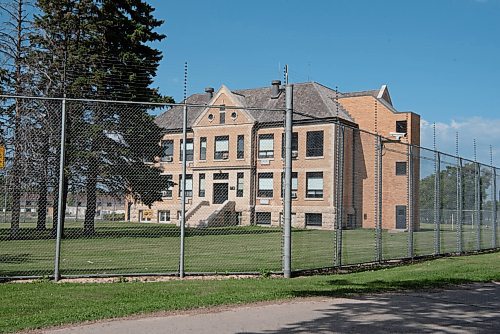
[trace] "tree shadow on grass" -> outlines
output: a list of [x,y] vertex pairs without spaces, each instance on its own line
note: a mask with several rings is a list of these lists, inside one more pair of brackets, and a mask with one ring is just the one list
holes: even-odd
[[[305,319],[298,321],[291,321],[274,330],[265,330],[257,332],[244,332],[254,334],[337,333],[341,334],[354,333],[478,333],[497,333],[500,326],[500,286],[491,284],[465,286],[458,289],[439,290],[414,293],[401,293],[378,295],[367,295],[350,299],[333,301],[327,306],[319,306],[311,305],[305,316],[297,314],[296,318]],[[374,281],[363,284],[358,284],[345,280],[331,280],[331,284],[340,288],[322,292],[316,291],[297,291],[296,296],[318,296],[329,297],[343,295],[349,295],[355,292],[380,291],[397,289],[420,288],[434,288],[449,284],[460,284],[469,282],[463,279],[451,279],[446,282],[434,280],[411,280],[403,282],[392,282]]]
[[[129,224],[125,224],[122,226],[109,226],[96,224],[95,232],[90,235],[84,231],[82,227],[66,227],[64,230],[64,239],[87,239],[110,238],[163,238],[167,237],[180,238],[180,228],[173,225],[139,224],[135,225]],[[280,234],[282,230],[278,229],[251,227],[220,227],[216,228],[186,228],[186,237],[204,236],[245,235],[270,234]],[[40,231],[35,228],[21,228],[18,232],[15,239],[11,239],[10,232],[8,229],[0,229],[0,241],[19,240],[41,240],[54,239],[54,233],[49,229]]]
[[12,254],[6,253],[8,254],[0,254],[0,263],[5,264],[19,264],[29,262],[33,262],[32,255],[33,254],[28,253]]

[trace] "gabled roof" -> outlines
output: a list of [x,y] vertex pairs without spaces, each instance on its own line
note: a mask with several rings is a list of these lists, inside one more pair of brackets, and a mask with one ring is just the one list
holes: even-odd
[[[342,106],[336,102],[336,97],[340,98],[342,94],[338,93],[334,90],[314,82],[294,84],[294,120],[298,121],[322,118],[332,118],[337,117],[353,123],[352,118]],[[261,110],[245,109],[258,123],[283,122],[283,114],[278,111],[270,111],[265,109],[285,109],[285,94],[281,93],[278,98],[271,98],[271,87],[264,87],[262,88],[235,90],[231,92],[238,98],[242,106],[249,108],[264,108]],[[169,130],[179,129],[182,128],[182,106],[177,106],[157,116],[156,122],[159,126]],[[207,94],[194,94],[187,98],[187,104],[203,104],[208,105],[210,98]],[[188,111],[187,127],[192,127],[194,122],[205,109],[202,107],[191,107]]]
[[390,105],[391,108],[393,108],[392,100],[391,99],[387,85],[382,85],[380,89],[378,90],[372,90],[353,92],[342,93],[340,97],[341,98],[361,97],[365,96],[369,96],[373,97],[386,104]]

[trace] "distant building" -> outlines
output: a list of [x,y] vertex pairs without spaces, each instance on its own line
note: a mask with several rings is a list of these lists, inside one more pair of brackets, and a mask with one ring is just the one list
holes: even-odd
[[[284,93],[280,81],[274,81],[270,87],[232,91],[223,85],[215,94],[213,89],[207,89],[205,94],[194,94],[187,99],[187,103],[240,107],[240,109],[191,107],[188,111],[188,121],[186,195],[188,199],[186,221],[187,226],[212,226],[233,224],[279,226],[282,218],[283,126],[283,112],[260,110],[255,108],[284,109]],[[383,86],[378,90],[348,93],[340,93],[315,82],[294,84],[294,115],[292,149],[293,161],[292,198],[292,226],[332,229],[335,219],[335,173],[338,153],[342,155],[343,167],[343,224],[346,228],[375,227],[375,136],[362,131],[376,132],[388,138],[397,133],[401,143],[420,144],[420,117],[412,112],[398,112],[393,106],[387,87]],[[179,224],[182,168],[181,160],[182,124],[182,107],[175,107],[157,116],[156,123],[167,131],[161,143],[162,153],[157,164],[175,185],[163,191],[163,200],[149,208],[139,203],[129,203],[126,218],[131,221]],[[408,225],[407,198],[408,171],[405,145],[387,140],[384,144],[383,167],[383,229],[405,229]],[[346,125],[341,148],[336,146],[336,121]],[[414,187],[418,187],[418,168],[413,173]],[[415,206],[419,199],[414,195]],[[419,220],[414,216],[415,223]]]

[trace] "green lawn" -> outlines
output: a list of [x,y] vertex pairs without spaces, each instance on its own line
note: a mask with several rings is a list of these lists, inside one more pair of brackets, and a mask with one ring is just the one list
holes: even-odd
[[[154,273],[173,273],[178,271],[180,240],[180,230],[173,225],[112,222],[96,222],[96,236],[91,238],[83,237],[81,223],[67,223],[65,229],[66,238],[62,242],[61,275]],[[185,244],[185,263],[187,272],[264,272],[281,270],[281,255],[282,233],[280,228],[253,227],[233,227],[202,229],[187,229]],[[37,232],[32,223],[22,224],[21,240],[9,240],[7,224],[0,224],[0,276],[14,276],[49,275],[53,274],[55,242],[50,236],[50,231]],[[292,268],[296,270],[329,267],[335,265],[335,231],[293,229],[292,234]],[[342,265],[353,264],[375,261],[376,252],[375,231],[371,229],[343,230],[342,241]],[[383,243],[382,252],[383,259],[400,259],[408,256],[408,233],[383,231],[382,239]],[[432,225],[426,226],[422,225],[422,230],[414,233],[415,246],[414,255],[430,255],[434,253],[434,233]],[[441,233],[442,252],[456,252],[456,231],[443,226]],[[475,250],[476,244],[475,230],[466,225],[463,236],[465,250]],[[491,235],[485,231],[483,237],[484,246],[491,245]]]
[[157,311],[173,311],[224,305],[240,304],[259,301],[280,300],[298,297],[323,296],[343,296],[352,294],[420,288],[433,288],[451,284],[500,280],[500,252],[480,255],[444,258],[411,265],[340,275],[302,277],[291,279],[279,279],[261,278],[257,279],[193,280],[147,283],[136,282],[103,284],[91,283],[84,284],[68,283],[57,284],[45,281],[24,284],[12,283],[0,284],[0,295],[2,299],[0,306],[0,333],[6,333],[26,329],[32,329],[91,320],[110,318]]

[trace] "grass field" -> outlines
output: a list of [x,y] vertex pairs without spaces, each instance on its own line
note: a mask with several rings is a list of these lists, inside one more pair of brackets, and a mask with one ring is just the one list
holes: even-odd
[[[175,273],[178,269],[180,242],[180,230],[173,225],[114,222],[96,222],[96,235],[90,238],[83,236],[81,223],[67,223],[65,229],[65,238],[62,242],[61,263],[61,275],[154,273]],[[185,263],[187,272],[268,272],[281,270],[281,255],[282,231],[278,228],[250,226],[201,229],[187,229],[185,244]],[[0,224],[0,275],[0,277],[12,276],[49,275],[53,274],[55,242],[50,236],[50,230],[37,232],[32,223],[22,225],[20,240],[9,240],[7,224]],[[298,270],[333,266],[335,262],[335,231],[293,229],[292,234],[292,269]],[[374,261],[376,257],[375,231],[371,229],[343,230],[342,264],[354,264]],[[404,258],[408,256],[408,233],[383,231],[382,239],[383,243],[382,254],[385,260]],[[434,232],[431,224],[414,233],[414,255],[430,255],[434,253]],[[444,227],[441,232],[441,252],[456,252],[457,233]],[[464,250],[476,250],[476,231],[469,226],[465,226],[463,236]],[[485,230],[482,234],[485,248],[491,248],[491,231]]]
[[87,321],[160,311],[184,310],[222,305],[230,305],[261,301],[280,300],[299,297],[326,296],[330,297],[366,293],[410,289],[436,288],[450,284],[496,281],[500,281],[500,252],[470,256],[444,258],[410,265],[341,275],[315,276],[290,279],[261,278],[257,279],[197,280],[178,280],[167,282],[145,283],[141,282],[101,283],[67,283],[57,284],[46,281],[22,284],[12,283],[0,284],[0,295],[2,299],[0,306],[0,333]]

